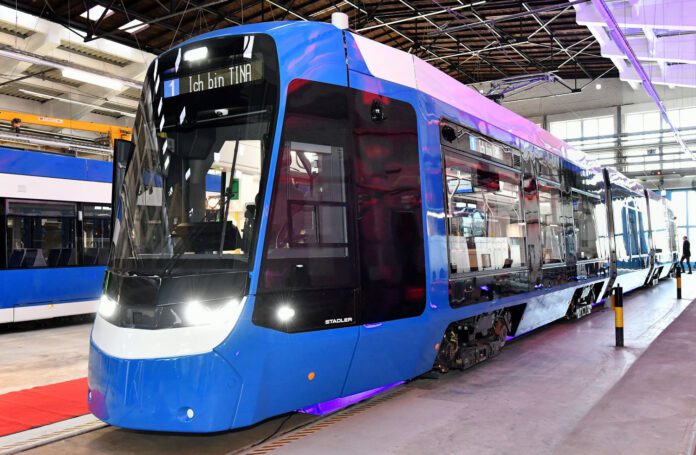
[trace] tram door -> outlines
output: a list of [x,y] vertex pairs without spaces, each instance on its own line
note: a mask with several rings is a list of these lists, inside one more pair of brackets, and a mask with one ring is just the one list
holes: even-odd
[[[332,331],[331,341],[335,346],[334,362],[350,369],[345,390],[362,391],[389,381],[394,377],[407,377],[412,374],[399,370],[405,356],[415,356],[421,345],[416,317],[425,310],[425,271],[416,113],[410,104],[371,93],[310,81],[295,81],[290,84],[271,204],[253,320],[258,325],[290,333]],[[292,319],[278,316],[293,314]]]
[[416,112],[409,103],[376,94],[353,90],[351,119],[354,150],[355,191],[357,206],[357,240],[359,247],[360,293],[359,308],[360,334],[343,395],[362,391],[412,376],[427,336],[419,319],[425,308],[425,263],[423,237],[420,167]]

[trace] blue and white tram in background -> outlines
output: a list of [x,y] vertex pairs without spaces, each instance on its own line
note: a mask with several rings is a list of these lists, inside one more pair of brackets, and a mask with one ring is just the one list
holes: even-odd
[[6,323],[96,312],[101,292],[101,285],[109,253],[111,213],[111,191],[112,165],[108,162],[10,148],[0,147],[0,323]]
[[[606,169],[530,122],[492,102],[419,59],[328,24],[284,22],[241,26],[201,35],[161,55],[148,69],[136,122],[119,201],[113,247],[92,337],[89,365],[89,407],[96,416],[112,425],[147,430],[210,432],[251,425],[268,417],[407,380],[433,369],[463,368],[497,353],[507,339],[565,317],[583,316],[619,282],[628,292],[667,275],[676,261],[675,228],[670,212],[660,198],[612,169]],[[209,174],[222,175],[217,193],[203,189]]]

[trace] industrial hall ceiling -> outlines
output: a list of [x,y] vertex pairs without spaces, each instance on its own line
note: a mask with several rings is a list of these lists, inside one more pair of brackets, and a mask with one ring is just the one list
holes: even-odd
[[[82,36],[86,42],[104,38],[157,54],[193,36],[213,30],[243,24],[266,21],[305,20],[329,22],[332,12],[343,12],[349,16],[351,29],[359,34],[414,54],[436,66],[464,83],[474,83],[526,75],[553,72],[564,79],[618,76],[612,61],[601,57],[599,44],[587,28],[576,23],[575,5],[587,1],[547,0],[509,1],[505,0],[454,1],[448,0],[395,0],[347,1],[265,0],[258,1],[194,0],[0,0],[0,4],[50,20],[70,29]],[[84,13],[95,7],[101,7],[92,11],[93,18]]]

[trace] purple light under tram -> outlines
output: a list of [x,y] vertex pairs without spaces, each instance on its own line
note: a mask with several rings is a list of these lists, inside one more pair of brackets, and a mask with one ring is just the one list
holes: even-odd
[[316,415],[323,415],[331,413],[359,402],[404,383],[406,381],[400,381],[389,385],[373,389],[344,397],[337,398],[299,409],[298,412]]

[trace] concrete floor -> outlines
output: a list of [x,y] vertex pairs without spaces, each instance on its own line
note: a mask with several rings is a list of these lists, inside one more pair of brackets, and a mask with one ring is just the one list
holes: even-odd
[[35,329],[37,324],[24,324],[14,327],[8,325],[0,330],[0,394],[32,387],[65,381],[86,376],[89,347],[89,339],[92,323],[75,323],[68,319],[54,322],[41,322],[40,326],[50,326],[46,328]]
[[674,279],[655,288],[640,290],[625,297],[625,349],[614,348],[613,311],[605,310],[579,321],[558,323],[512,342],[500,356],[467,372],[450,374],[436,380],[412,382],[406,394],[287,445],[274,453],[282,454],[369,453],[382,454],[465,453],[488,454],[512,453],[517,454],[691,454],[696,410],[696,304],[650,348],[646,349],[696,296],[696,278],[685,277],[683,300],[676,300]]
[[55,455],[130,454],[147,455],[152,454],[183,455],[224,454],[237,453],[264,440],[268,437],[281,435],[317,419],[315,416],[297,413],[269,420],[248,429],[212,434],[166,434],[125,430],[113,427],[107,427],[23,452],[27,454]]
[[573,431],[558,448],[559,453],[583,453],[583,449],[589,445],[598,449],[592,451],[597,454],[636,453],[681,453],[690,455],[694,453],[696,433],[696,338],[694,330],[696,326],[696,304],[692,304],[682,314],[645,352],[606,396],[586,414]]
[[[680,315],[696,295],[696,278],[684,276],[684,299],[676,301],[674,279],[660,284],[657,288],[640,290],[625,297],[626,349],[614,348],[613,311],[600,311],[579,321],[557,323],[511,342],[497,358],[464,372],[453,372],[435,379],[419,379],[406,385],[400,394],[347,417],[319,422],[321,429],[290,435],[289,441],[273,451],[279,454],[382,454],[461,453],[570,454],[692,454],[696,410],[696,304]],[[255,437],[260,440],[279,424],[280,418],[245,432],[232,432],[202,436],[145,433],[106,428],[29,451],[36,454],[129,453],[229,453],[247,445]],[[46,357],[24,347],[34,358],[53,365],[64,375],[64,356],[39,332],[31,341],[28,333],[23,342],[52,348]],[[81,334],[73,334],[65,355],[73,359],[73,373],[84,372],[88,328]],[[1,364],[29,379],[46,368],[33,366],[18,353],[11,356],[24,366]]]

